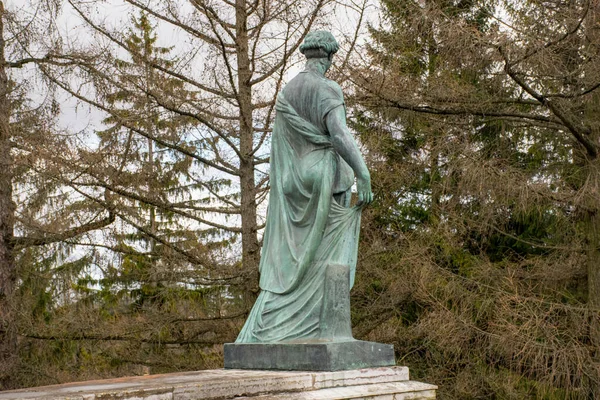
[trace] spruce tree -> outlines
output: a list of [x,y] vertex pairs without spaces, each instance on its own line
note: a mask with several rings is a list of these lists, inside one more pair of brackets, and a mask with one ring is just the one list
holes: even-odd
[[535,2],[461,2],[435,1],[384,1],[386,26],[371,29],[370,68],[356,69],[352,79],[357,85],[355,126],[370,154],[379,201],[368,215],[364,236],[372,251],[363,256],[362,269],[367,275],[353,297],[362,310],[355,315],[357,334],[398,343],[406,362],[413,363],[412,372],[426,381],[451,381],[443,393],[450,398],[545,396],[583,398],[596,395],[596,353],[593,346],[598,321],[595,303],[595,232],[590,223],[596,214],[597,114],[597,90],[600,77],[595,29],[598,8],[587,2],[552,2],[552,7]]

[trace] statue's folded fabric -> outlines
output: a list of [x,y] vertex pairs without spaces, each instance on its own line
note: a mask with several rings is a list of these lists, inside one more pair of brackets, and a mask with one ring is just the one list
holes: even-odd
[[[272,134],[270,179],[271,185],[266,227],[260,265],[260,294],[236,343],[271,342],[321,338],[319,321],[324,298],[326,266],[334,264],[349,266],[350,288],[354,281],[360,225],[361,207],[348,207],[351,187],[354,177],[347,174],[348,166],[334,150],[323,121],[329,111],[344,104],[341,92],[326,79],[307,72],[292,80],[278,97],[276,107],[277,113]],[[296,110],[309,103],[314,106],[301,114]],[[320,97],[308,99],[303,98],[303,92]],[[289,89],[294,95],[291,102],[285,97]]]

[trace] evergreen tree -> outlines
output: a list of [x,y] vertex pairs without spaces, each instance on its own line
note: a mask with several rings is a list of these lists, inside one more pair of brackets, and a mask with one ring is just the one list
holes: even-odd
[[[238,296],[225,279],[235,266],[222,258],[223,248],[230,244],[228,238],[218,234],[213,226],[202,226],[204,220],[188,211],[210,207],[202,185],[189,177],[202,174],[204,168],[179,150],[193,153],[203,144],[189,133],[198,128],[196,120],[157,106],[151,94],[161,91],[181,100],[192,101],[194,94],[186,89],[181,81],[148,66],[152,63],[163,68],[171,68],[178,60],[170,56],[171,49],[155,45],[158,39],[154,27],[145,13],[131,19],[130,27],[123,42],[128,47],[125,56],[114,60],[115,69],[111,77],[111,85],[103,85],[102,76],[96,86],[112,113],[102,122],[109,128],[97,132],[94,146],[80,147],[78,161],[69,165],[70,180],[57,180],[61,184],[70,186],[88,201],[111,210],[117,222],[101,235],[91,235],[64,242],[85,256],[66,270],[52,269],[59,260],[50,257],[42,264],[49,276],[44,282],[33,278],[23,287],[35,287],[47,297],[21,335],[30,340],[29,351],[21,356],[25,363],[40,359],[47,377],[66,375],[68,380],[85,379],[98,374],[127,374],[217,367],[218,360],[216,344],[234,340],[231,319],[241,317]],[[61,301],[54,301],[51,296],[59,291],[67,296]],[[48,379],[36,376],[32,380],[39,384]],[[161,143],[177,143],[178,151]],[[207,245],[206,236],[216,236]],[[142,129],[148,136],[137,135]]]
[[[27,233],[13,242],[18,253],[18,297],[19,322],[10,325],[20,341],[20,369],[5,373],[13,386],[29,386],[107,376],[221,367],[221,343],[233,341],[257,293],[260,238],[268,186],[268,146],[276,96],[290,67],[296,63],[296,51],[308,31],[317,27],[322,16],[337,4],[330,0],[290,4],[284,1],[216,3],[199,1],[167,0],[148,3],[124,0],[126,12],[135,15],[126,29],[103,18],[107,2],[70,0],[56,3],[50,26],[55,27],[60,4],[83,22],[62,41],[51,33],[42,37],[54,44],[10,65],[36,64],[41,78],[61,100],[76,101],[78,109],[89,107],[87,118],[101,114],[104,121],[80,131],[47,136],[54,140],[63,139],[60,145],[30,146],[22,155],[23,188],[35,181],[35,196],[11,195],[24,211],[16,229]],[[177,38],[176,47],[160,47],[156,31]],[[87,31],[84,41],[71,40],[71,33]],[[55,117],[60,115],[59,101],[52,103]]]
[[27,381],[32,369],[20,356],[25,346],[22,337],[32,322],[30,316],[44,320],[48,317],[48,306],[56,296],[56,302],[63,302],[61,280],[53,272],[60,271],[66,276],[75,274],[88,264],[85,257],[79,257],[72,253],[73,248],[65,243],[109,226],[116,220],[111,210],[101,205],[88,203],[75,196],[62,182],[72,177],[67,167],[77,158],[78,136],[61,128],[58,123],[60,104],[53,86],[43,78],[42,70],[47,65],[65,66],[70,63],[70,56],[64,52],[54,27],[60,8],[58,3],[32,1],[25,4],[13,4],[7,9],[0,1],[0,257],[0,389],[14,387]]
[[357,130],[370,153],[379,202],[366,216],[364,246],[371,249],[361,260],[365,277],[353,296],[361,311],[355,314],[358,335],[397,343],[403,357],[417,377],[434,382],[451,381],[442,390],[448,398],[511,397],[589,398],[595,396],[597,385],[595,334],[597,330],[596,279],[595,230],[589,225],[598,205],[595,171],[597,163],[597,100],[598,66],[597,7],[587,2],[467,2],[433,1],[384,1],[387,28],[372,28],[373,45],[369,49],[372,64],[369,69],[355,69]]

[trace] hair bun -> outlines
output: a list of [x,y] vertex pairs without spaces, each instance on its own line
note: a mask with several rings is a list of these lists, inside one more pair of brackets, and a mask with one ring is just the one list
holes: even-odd
[[[320,56],[325,57],[332,53],[336,53],[339,49],[339,45],[333,35],[327,31],[320,30],[318,31],[312,31],[307,34],[302,45],[299,48],[300,52],[310,58],[320,55]],[[308,51],[311,50],[320,50],[320,49],[324,50],[325,55],[321,52]]]

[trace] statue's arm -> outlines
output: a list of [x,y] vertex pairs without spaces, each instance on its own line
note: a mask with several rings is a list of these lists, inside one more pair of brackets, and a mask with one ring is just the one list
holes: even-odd
[[364,203],[368,204],[372,202],[373,198],[370,175],[365,162],[355,141],[346,125],[345,110],[343,106],[339,106],[329,112],[326,117],[326,123],[332,142],[334,148],[353,170],[357,178],[357,187],[359,203]]

